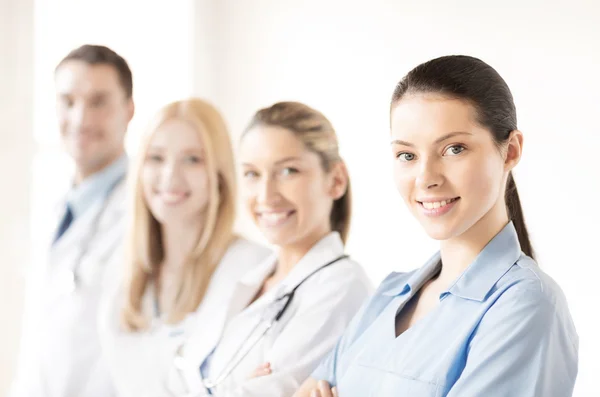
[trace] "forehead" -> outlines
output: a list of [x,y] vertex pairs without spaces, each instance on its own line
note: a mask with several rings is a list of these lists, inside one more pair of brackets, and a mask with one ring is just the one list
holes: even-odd
[[114,66],[107,64],[89,64],[85,62],[76,60],[64,62],[56,71],[55,76],[55,83],[58,94],[81,95],[88,95],[95,94],[99,92],[111,94],[126,94],[120,82],[118,73]]
[[410,94],[395,104],[391,114],[391,131],[392,139],[400,139],[414,141],[432,139],[453,132],[473,132],[482,128],[476,122],[474,106],[463,100],[453,99],[436,94]]
[[240,149],[240,157],[247,162],[275,162],[282,158],[297,157],[301,159],[308,157],[315,154],[308,150],[302,141],[292,132],[284,128],[269,126],[258,126],[249,130],[242,139]]
[[150,140],[150,148],[181,149],[201,149],[203,146],[202,138],[200,133],[193,124],[187,121],[179,119],[169,119],[161,124],[153,133]]

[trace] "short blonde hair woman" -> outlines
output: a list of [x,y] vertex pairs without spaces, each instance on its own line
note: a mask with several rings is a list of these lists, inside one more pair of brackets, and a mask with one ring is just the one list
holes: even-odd
[[232,291],[237,274],[247,270],[266,256],[268,250],[235,236],[233,230],[235,217],[236,185],[234,160],[229,135],[223,118],[213,106],[201,99],[190,99],[172,103],[161,109],[151,124],[139,150],[138,157],[131,175],[132,204],[130,229],[126,243],[126,278],[112,298],[107,300],[106,320],[101,324],[107,360],[118,396],[161,395],[159,390],[164,381],[164,368],[192,328],[210,338],[210,332],[219,330],[225,320],[223,307]]

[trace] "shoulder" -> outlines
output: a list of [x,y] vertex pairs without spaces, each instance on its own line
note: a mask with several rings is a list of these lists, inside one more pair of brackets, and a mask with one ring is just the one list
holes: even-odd
[[512,317],[519,322],[528,321],[531,325],[531,332],[535,334],[537,329],[541,332],[554,332],[553,329],[559,329],[567,335],[573,344],[578,344],[578,337],[568,306],[567,300],[562,290],[555,280],[543,271],[533,259],[522,254],[517,261],[497,283],[490,295],[490,307],[486,316],[497,318],[500,322]]
[[244,259],[245,261],[256,262],[260,262],[273,253],[269,248],[250,240],[236,236],[229,245],[223,258],[223,261]]
[[241,237],[236,236],[229,245],[218,266],[221,272],[222,271],[228,272],[233,271],[237,273],[243,273],[255,267],[264,261],[272,254],[271,250],[264,246]]
[[531,258],[522,254],[517,261],[497,283],[492,291],[492,295],[503,296],[503,300],[516,299],[535,302],[541,305],[546,305],[557,310],[563,310],[567,308],[567,300],[562,290],[552,277],[545,273],[535,261]]
[[313,281],[313,285],[318,286],[330,286],[335,285],[337,291],[363,289],[367,294],[373,291],[372,283],[362,266],[351,258],[345,258],[331,265],[316,274]]
[[298,290],[298,294],[302,294],[302,299],[298,299],[298,308],[300,312],[317,310],[330,312],[335,310],[337,317],[341,319],[345,316],[353,316],[373,291],[372,283],[360,265],[353,260],[346,258],[319,271],[310,278]]

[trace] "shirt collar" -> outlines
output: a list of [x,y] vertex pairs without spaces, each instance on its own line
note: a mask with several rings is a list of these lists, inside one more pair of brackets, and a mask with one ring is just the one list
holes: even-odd
[[[486,299],[489,293],[497,282],[517,261],[521,255],[521,249],[513,222],[509,222],[486,246],[469,266],[448,289],[447,292],[442,293],[441,298],[448,293],[458,297],[482,302]],[[425,282],[433,277],[440,269],[440,253],[438,252],[427,261],[425,265],[411,274],[404,283],[388,286],[382,285],[382,294],[390,296],[398,296],[420,288]],[[392,283],[397,279],[392,277],[388,280]]]
[[126,173],[128,162],[127,156],[123,155],[107,167],[85,179],[80,183],[72,188],[67,195],[67,202],[76,217],[80,216],[93,205],[96,200],[104,198]]
[[[338,232],[331,232],[314,245],[300,260],[283,280],[277,290],[286,292],[293,288],[307,276],[327,263],[335,259],[344,254],[344,245]],[[247,286],[256,286],[263,283],[266,277],[273,272],[277,263],[277,255],[275,252],[260,265],[246,273],[239,282]]]
[[513,223],[509,222],[486,246],[466,270],[461,275],[448,290],[448,293],[466,299],[474,300],[482,302],[487,298],[490,292],[499,280],[518,260],[521,255],[521,248],[516,230]]
[[[380,287],[383,295],[394,296],[402,295],[418,289],[428,280],[432,278],[437,273],[438,273],[441,267],[439,251],[429,259],[425,264],[425,265],[410,274],[404,283],[400,283],[396,285],[388,285],[390,286],[383,285]],[[388,282],[393,283],[396,281],[396,277],[389,277],[384,283]]]

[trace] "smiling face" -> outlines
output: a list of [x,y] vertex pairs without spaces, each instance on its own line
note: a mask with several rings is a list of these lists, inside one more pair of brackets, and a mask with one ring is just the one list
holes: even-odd
[[391,112],[391,135],[395,182],[401,195],[413,214],[432,238],[439,240],[447,240],[464,234],[478,224],[499,216],[507,217],[504,196],[504,189],[508,172],[514,164],[505,160],[505,156],[498,148],[490,132],[477,123],[475,109],[466,102],[432,94],[409,94],[396,103]]
[[156,130],[151,138],[142,170],[142,181],[144,198],[153,216],[162,224],[195,221],[204,213],[208,205],[209,198],[208,189],[208,174],[205,164],[205,147],[199,132],[190,124],[182,120],[172,119],[165,122]]
[[311,151],[291,132],[280,127],[256,126],[247,132],[241,142],[240,154],[243,176],[243,197],[245,204],[255,223],[269,242],[280,247],[302,244],[310,245],[331,231],[330,216],[334,199],[338,198],[344,193],[345,185],[341,186],[338,166],[328,172],[324,170],[321,159],[317,153]]
[[91,65],[84,62],[72,60],[64,63],[56,70],[55,79],[57,94],[57,114],[63,145],[75,162],[80,180],[104,168],[124,153],[124,139],[128,124],[133,117],[134,107],[132,99],[127,97],[125,90],[119,80],[118,72],[113,66],[105,64]]

